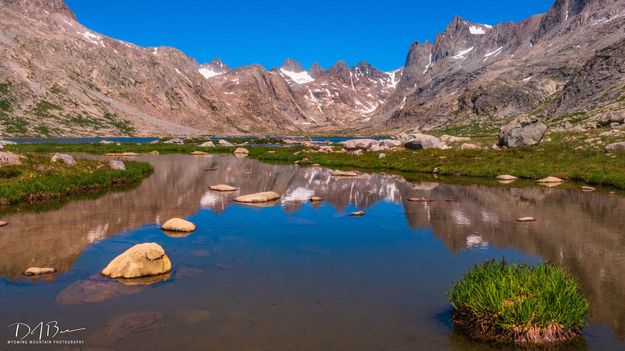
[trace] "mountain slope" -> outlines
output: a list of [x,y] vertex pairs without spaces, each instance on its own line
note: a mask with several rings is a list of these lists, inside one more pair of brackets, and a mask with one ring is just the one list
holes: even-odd
[[[625,0],[593,0],[581,1],[557,0],[547,14],[534,16],[519,23],[503,23],[493,27],[470,22],[456,17],[443,33],[439,34],[434,43],[415,44],[409,52],[404,73],[397,90],[384,106],[377,110],[374,117],[383,128],[399,128],[407,126],[416,126],[427,129],[448,125],[476,124],[486,128],[518,115],[536,114],[551,118],[591,108],[587,103],[571,104],[559,104],[557,109],[550,106],[563,89],[591,57],[599,50],[625,38],[625,22],[621,20],[625,13]],[[599,110],[587,114],[589,118],[597,118],[603,112]]]

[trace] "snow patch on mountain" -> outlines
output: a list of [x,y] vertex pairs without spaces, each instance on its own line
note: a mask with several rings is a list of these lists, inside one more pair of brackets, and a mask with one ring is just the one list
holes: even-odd
[[206,79],[224,74],[226,72],[221,72],[215,71],[210,68],[206,67],[203,67],[198,70],[201,75]]
[[78,34],[91,43],[102,47],[105,47],[104,41],[103,41],[102,37],[89,31],[86,31],[82,32],[77,32]]
[[456,60],[465,59],[467,54],[473,51],[474,47],[472,47],[465,50],[460,51],[459,53],[452,57],[452,58]]
[[306,84],[314,81],[315,79],[311,77],[309,73],[305,71],[297,72],[295,72],[280,68],[280,72],[288,77],[294,82],[298,84]]

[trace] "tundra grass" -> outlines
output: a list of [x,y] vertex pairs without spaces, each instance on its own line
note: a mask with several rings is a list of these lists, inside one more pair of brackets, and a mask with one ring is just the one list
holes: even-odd
[[69,195],[102,190],[122,185],[126,185],[138,182],[152,173],[152,168],[148,163],[126,162],[126,171],[120,171],[109,169],[107,162],[91,160],[77,160],[77,164],[73,166],[58,162],[52,163],[49,156],[26,155],[22,165],[6,166],[0,167],[0,205],[12,205],[22,203],[33,203],[65,197]]
[[[550,176],[556,176],[566,180],[583,182],[587,184],[625,189],[625,151],[612,154],[605,152],[604,145],[611,142],[620,141],[619,136],[603,137],[601,145],[586,142],[586,138],[596,138],[601,131],[589,134],[560,133],[551,135],[537,147],[494,150],[488,147],[496,140],[492,137],[474,138],[471,142],[484,146],[484,150],[461,150],[456,146],[450,150],[384,151],[385,157],[380,159],[380,152],[366,152],[359,156],[343,153],[322,154],[300,147],[246,147],[250,152],[250,158],[266,162],[285,163],[293,163],[306,157],[312,162],[323,166],[347,169],[351,168],[374,172],[408,173],[431,174],[435,171],[440,176],[462,176],[492,179],[498,175],[509,174],[528,180],[534,180]],[[163,153],[181,153],[186,154],[198,150],[213,153],[231,154],[235,147],[222,147],[200,148],[198,142],[183,145],[159,144],[111,144],[107,145],[95,144],[25,144],[7,147],[8,149],[26,152],[84,152],[96,154],[103,154],[111,152],[129,152],[146,153],[152,151]]]
[[506,341],[516,343],[537,343],[565,341],[580,334],[585,325],[589,309],[589,303],[581,293],[574,278],[562,267],[549,264],[543,264],[535,266],[508,263],[504,261],[490,261],[476,265],[470,269],[462,279],[455,283],[447,295],[454,310],[454,322],[474,337],[486,340]]

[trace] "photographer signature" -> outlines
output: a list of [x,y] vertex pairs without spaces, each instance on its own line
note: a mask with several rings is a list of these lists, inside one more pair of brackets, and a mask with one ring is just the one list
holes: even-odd
[[10,324],[8,328],[15,328],[15,338],[19,338],[19,340],[23,340],[30,336],[35,336],[41,341],[44,337],[49,338],[54,338],[58,335],[68,334],[81,331],[86,331],[86,328],[64,329],[60,327],[58,321],[53,321],[43,322],[43,321],[34,325],[34,327],[28,324],[20,322]]

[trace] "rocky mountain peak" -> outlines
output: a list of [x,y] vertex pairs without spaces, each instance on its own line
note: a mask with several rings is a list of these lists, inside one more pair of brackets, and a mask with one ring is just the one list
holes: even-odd
[[297,61],[290,58],[287,58],[283,63],[280,68],[282,70],[288,71],[297,73],[305,71],[300,62]]
[[322,67],[316,62],[314,62],[308,71],[310,76],[316,79],[320,77],[324,71]]
[[324,72],[324,76],[334,77],[342,80],[346,82],[350,82],[350,76],[351,70],[344,60],[340,60]]
[[57,13],[72,19],[76,20],[76,16],[69,8],[63,0],[1,0],[4,5],[17,10],[25,12],[31,15],[50,14]]
[[199,71],[206,79],[223,74],[227,73],[232,69],[218,58],[216,58],[212,61],[201,65],[200,64]]

